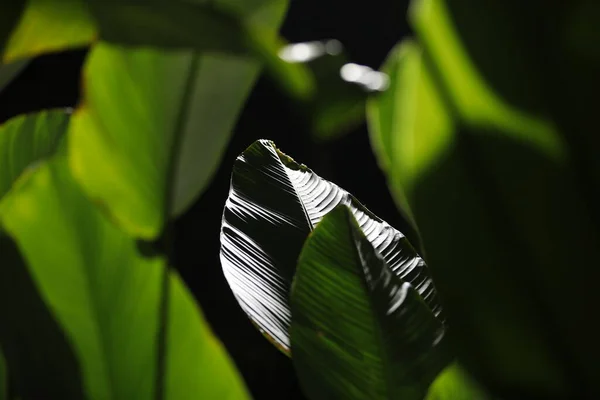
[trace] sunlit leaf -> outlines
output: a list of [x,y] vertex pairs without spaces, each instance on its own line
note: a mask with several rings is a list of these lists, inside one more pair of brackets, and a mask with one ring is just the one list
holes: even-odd
[[[598,236],[573,168],[573,157],[561,134],[542,110],[537,113],[532,100],[541,96],[526,92],[536,89],[525,82],[523,97],[514,101],[515,87],[495,90],[504,80],[487,81],[493,74],[482,75],[480,65],[475,63],[452,19],[458,12],[449,12],[442,0],[416,2],[412,19],[424,47],[409,42],[392,51],[387,67],[396,70],[392,77],[391,91],[373,100],[369,107],[371,136],[382,166],[386,170],[391,191],[417,224],[432,273],[448,314],[451,333],[465,366],[485,384],[511,396],[528,395],[576,396],[590,391],[598,375],[593,366],[600,351],[600,345],[588,329],[589,305],[600,302],[594,284],[599,271],[589,266],[599,265]],[[462,8],[460,4],[449,2],[451,10]],[[512,80],[527,79],[527,75],[513,76]],[[579,295],[564,294],[565,287]],[[478,35],[477,31],[469,31],[467,36]]]
[[493,398],[476,382],[468,374],[456,361],[444,369],[430,386],[425,400],[490,400]]
[[297,271],[291,293],[292,324],[290,330],[293,361],[305,393],[312,399],[422,399],[429,385],[437,375],[453,358],[444,336],[444,325],[434,314],[413,286],[395,275],[368,240],[350,208],[341,204],[323,218],[306,241],[299,258]]
[[[92,50],[85,68],[85,102],[74,114],[70,142],[70,162],[77,178],[91,197],[104,204],[114,217],[127,231],[146,239],[152,239],[162,231],[167,214],[179,215],[195,201],[212,177],[233,131],[236,119],[258,73],[258,64],[248,59],[234,56],[177,51],[165,52],[146,48],[131,50],[101,43]],[[274,29],[282,18],[280,14],[267,14],[278,18],[269,22]],[[166,214],[167,203],[171,207]]]
[[[28,271],[44,302],[64,332],[79,362],[86,399],[109,399],[153,398],[157,383],[156,358],[159,317],[158,313],[165,262],[162,258],[143,258],[138,252],[135,241],[108,221],[102,213],[90,203],[71,176],[66,160],[60,157],[42,165],[16,188],[5,200],[0,211],[2,222],[7,231],[16,241],[28,265]],[[247,398],[246,391],[230,360],[204,321],[191,296],[177,275],[171,273],[167,325],[165,399],[198,398]],[[17,339],[7,347],[24,350],[27,344]],[[6,327],[13,332],[23,327],[17,324]]]
[[243,309],[263,333],[285,352],[289,350],[288,330],[290,322],[290,311],[288,303],[290,286],[295,272],[297,259],[305,239],[320,220],[338,204],[348,204],[367,237],[390,266],[394,273],[414,286],[437,316],[441,311],[433,284],[428,274],[426,266],[404,235],[370,212],[350,194],[336,185],[321,178],[304,165],[300,165],[277,149],[272,142],[262,140],[254,143],[237,158],[233,168],[230,193],[225,206],[221,235],[221,261],[224,273],[234,294]]
[[43,111],[43,112],[15,117],[0,126],[0,199],[8,192],[17,178],[33,163],[54,153],[66,132],[70,114],[62,110]]
[[0,6],[0,13],[11,13],[14,23],[12,30],[6,33],[7,37],[5,46],[0,58],[3,62],[9,62],[17,59],[31,57],[44,53],[64,50],[88,45],[96,35],[94,22],[89,13],[84,0],[28,0],[24,2],[22,12],[16,12],[15,4]]

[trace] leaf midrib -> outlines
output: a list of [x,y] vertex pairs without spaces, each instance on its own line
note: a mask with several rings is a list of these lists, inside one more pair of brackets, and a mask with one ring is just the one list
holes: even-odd
[[[380,345],[376,347],[380,350],[381,363],[383,367],[383,375],[385,383],[386,398],[393,398],[392,396],[394,392],[392,383],[393,379],[389,372],[392,364],[387,355],[388,352],[383,349],[386,347],[384,339],[383,330],[377,317],[376,307],[373,303],[373,296],[369,296],[368,282],[366,281],[364,271],[367,267],[363,262],[363,259],[360,255],[357,244],[363,238],[359,235],[363,235],[362,230],[355,221],[352,211],[348,207],[348,224],[350,229],[353,246],[352,246],[355,257],[357,258],[361,267],[359,274],[363,287],[371,313],[372,313],[374,322],[373,329]],[[368,241],[365,236],[364,240]],[[376,252],[376,251],[373,247],[373,251]]]

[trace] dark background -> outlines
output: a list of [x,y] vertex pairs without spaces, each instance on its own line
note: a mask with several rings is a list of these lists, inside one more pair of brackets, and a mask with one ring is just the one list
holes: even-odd
[[[366,126],[362,124],[341,138],[326,144],[314,143],[308,132],[306,122],[299,117],[294,104],[287,100],[268,78],[261,77],[251,95],[237,125],[235,133],[213,182],[198,202],[176,223],[175,266],[200,303],[207,319],[232,356],[255,398],[302,398],[291,361],[277,350],[255,329],[237,304],[222,274],[219,259],[219,235],[221,214],[228,191],[231,167],[236,156],[255,140],[261,138],[271,139],[285,152],[300,162],[305,163],[323,177],[333,181],[352,193],[375,213],[400,230],[406,230],[406,226],[390,198],[385,182],[371,151]],[[374,0],[354,3],[343,0],[291,0],[291,6],[282,29],[283,36],[291,42],[298,42],[334,38],[343,42],[348,58],[353,62],[378,68],[391,48],[403,37],[410,34],[405,15],[408,1]],[[29,64],[19,77],[0,93],[0,122],[21,113],[56,107],[76,107],[79,97],[80,72],[86,53],[85,49],[40,57]]]

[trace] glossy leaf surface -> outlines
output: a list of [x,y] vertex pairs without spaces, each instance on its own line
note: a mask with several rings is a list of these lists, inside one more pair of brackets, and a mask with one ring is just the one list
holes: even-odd
[[[29,273],[41,297],[63,331],[79,362],[86,398],[97,399],[153,398],[156,384],[156,348],[160,291],[165,262],[160,258],[143,258],[138,252],[135,241],[109,222],[101,212],[90,203],[71,176],[65,159],[58,158],[41,166],[6,198],[0,210],[3,225],[17,243],[29,267]],[[192,297],[178,277],[172,273],[170,280],[170,294],[167,326],[165,399],[196,398],[246,398],[246,391],[230,360],[204,321]],[[10,348],[27,348],[27,344],[17,340]],[[2,328],[14,331],[22,327],[17,324]],[[53,234],[41,235],[42,230]]]
[[69,119],[69,114],[62,110],[53,110],[32,114],[24,115],[13,118],[0,126],[0,199],[9,191],[15,181],[31,164],[52,154],[56,151],[67,130]]
[[[392,52],[387,64],[392,78],[391,91],[373,100],[369,108],[370,125],[373,144],[397,201],[412,217],[419,229],[429,264],[453,330],[451,334],[469,371],[487,385],[508,396],[581,396],[596,392],[592,383],[598,378],[594,360],[600,352],[597,341],[586,327],[591,305],[599,303],[598,292],[594,287],[598,271],[588,266],[598,265],[598,234],[573,167],[574,157],[561,132],[546,118],[543,103],[536,103],[535,81],[525,82],[520,97],[518,88],[502,86],[504,81],[489,72],[493,63],[483,65],[462,39],[479,35],[478,31],[466,31],[467,25],[458,26],[452,18],[457,16],[462,4],[434,0],[414,3],[412,19],[423,45],[407,42]],[[527,73],[514,70],[513,80],[527,79]],[[491,16],[494,25],[503,23]]]
[[[214,173],[234,127],[236,119],[258,73],[258,65],[250,60],[227,55],[217,55],[184,51],[163,52],[149,49],[128,50],[108,44],[100,44],[93,49],[85,68],[86,101],[74,114],[70,144],[71,165],[76,176],[89,195],[104,204],[116,220],[130,233],[146,239],[153,239],[161,232],[168,214],[179,215],[196,200]],[[269,25],[275,29],[282,17],[281,13],[267,13]],[[165,212],[168,203],[171,209]]]
[[433,284],[428,275],[427,267],[403,234],[393,228],[370,212],[351,195],[336,185],[321,178],[304,165],[299,164],[276,148],[272,142],[261,139],[252,145],[238,157],[234,165],[229,196],[224,211],[221,235],[221,261],[224,273],[234,294],[244,310],[264,334],[286,353],[289,348],[288,328],[290,323],[290,312],[288,304],[290,286],[295,272],[297,259],[305,239],[320,220],[339,203],[350,207],[365,234],[396,275],[413,285],[437,315],[441,312]]
[[[45,53],[70,49],[87,45],[96,37],[96,30],[94,22],[90,15],[85,1],[79,0],[29,0],[25,1],[5,2],[14,4],[1,5],[0,12],[9,14],[13,24],[7,26],[7,32],[0,32],[5,34],[5,45],[0,60],[8,62],[23,58],[31,57]],[[21,9],[17,4],[21,3]]]
[[300,255],[291,295],[292,324],[290,330],[293,361],[305,393],[312,399],[422,399],[437,374],[453,359],[444,337],[444,325],[433,313],[414,287],[394,274],[364,234],[352,212],[346,205],[339,205],[323,218],[306,241]]

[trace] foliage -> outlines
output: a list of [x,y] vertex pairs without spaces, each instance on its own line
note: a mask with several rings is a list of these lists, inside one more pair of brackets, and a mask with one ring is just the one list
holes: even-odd
[[367,116],[372,147],[398,206],[418,231],[424,253],[420,256],[404,235],[370,212],[354,196],[298,163],[264,139],[251,145],[235,162],[221,230],[221,258],[224,274],[237,300],[259,330],[292,359],[305,395],[313,399],[597,398],[599,344],[590,320],[599,299],[600,177],[595,112],[600,62],[596,28],[600,11],[593,1],[553,2],[414,0],[408,14],[417,38],[403,40],[390,53],[381,73],[346,61],[336,40],[287,46],[277,33],[288,5],[286,0],[145,1],[129,0],[19,0],[0,5],[0,91],[31,58],[47,53],[90,46],[81,81],[83,98],[75,110],[46,110],[10,119],[0,129],[0,399],[74,398],[109,399],[248,398],[246,387],[173,266],[173,222],[201,196],[219,164],[242,107],[262,67],[303,110],[314,138],[329,141]]

